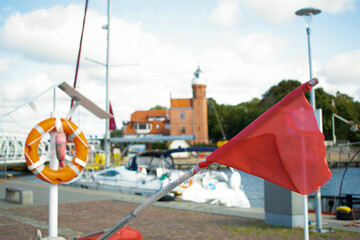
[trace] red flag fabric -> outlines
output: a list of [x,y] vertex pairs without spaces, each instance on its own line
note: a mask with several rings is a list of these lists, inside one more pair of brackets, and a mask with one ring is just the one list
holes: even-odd
[[212,163],[217,163],[229,166],[259,177],[301,194],[306,195],[317,190],[319,186],[323,186],[331,178],[331,172],[325,159],[326,151],[324,143],[324,136],[319,130],[312,107],[305,98],[304,93],[312,89],[310,83],[304,83],[289,94],[254,121],[226,144],[219,148],[208,157],[206,161],[199,164],[201,168],[206,167]]
[[[109,121],[109,130],[114,130],[116,129],[116,125],[115,118],[113,117],[114,118],[110,118]],[[112,114],[114,116],[112,108],[112,106],[110,102],[109,103],[109,110],[110,114]]]
[[[126,226],[120,229],[111,236],[110,236],[109,240],[142,240],[142,233],[139,231],[130,227]],[[95,240],[99,238],[103,235],[104,232],[100,232],[92,234],[85,236],[80,236],[73,239],[80,240]]]

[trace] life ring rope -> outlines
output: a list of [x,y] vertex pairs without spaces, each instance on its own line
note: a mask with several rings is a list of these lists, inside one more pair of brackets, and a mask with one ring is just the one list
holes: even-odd
[[36,130],[40,133],[40,136],[28,144],[26,145],[29,146],[30,146],[36,142],[42,139],[43,136],[47,133],[52,131],[55,127],[55,126],[51,128],[47,131],[44,131],[44,130],[41,126],[37,125],[33,128]]
[[[49,182],[51,182],[46,176],[42,174],[42,172],[45,167],[45,165],[43,165],[43,163],[46,161],[42,161],[42,164],[39,164],[37,165],[39,166],[35,166],[38,162],[33,163],[33,161],[29,158],[27,154],[26,155],[32,164],[31,166],[34,171],[31,170],[35,175],[38,175],[39,174],[45,179]],[[28,165],[29,171],[30,169],[30,168]],[[41,161],[40,159],[39,163]]]
[[77,176],[80,172],[79,169],[72,163],[70,163],[69,166],[76,174]]
[[38,125],[36,125],[35,128],[42,136],[46,133],[42,127]]
[[74,161],[78,164],[84,168],[86,166],[86,162],[85,162],[82,160],[78,158],[75,158]]
[[28,169],[31,171],[34,169],[38,168],[41,164],[42,165],[47,161],[46,158],[42,157],[41,159],[40,157],[40,160],[34,163],[33,162],[30,157],[29,157],[27,153],[26,154],[26,155],[30,160],[32,163],[29,167],[28,165]]
[[[79,136],[82,132],[81,132],[80,128],[76,128],[78,129],[74,130],[73,127],[69,124],[68,120],[64,119],[67,124],[69,127],[73,132],[69,137],[69,140],[72,141],[73,141],[74,138]],[[88,148],[88,144],[86,143],[79,137],[80,138],[78,138],[85,147]]]
[[[27,165],[30,171],[42,180],[54,184],[64,183],[68,182],[80,174],[86,165],[88,158],[88,145],[85,136],[79,128],[73,123],[70,120],[61,118],[50,118],[41,122],[34,127],[29,134],[25,144],[25,156]],[[51,169],[44,164],[48,159],[39,157],[38,149],[40,141],[46,133],[55,132],[62,132],[68,135],[75,144],[75,155],[71,160],[71,156],[66,155],[66,160],[70,161],[68,165],[58,170]]]
[[65,157],[64,161],[65,160],[71,162],[72,161],[72,157],[70,155],[66,154]]

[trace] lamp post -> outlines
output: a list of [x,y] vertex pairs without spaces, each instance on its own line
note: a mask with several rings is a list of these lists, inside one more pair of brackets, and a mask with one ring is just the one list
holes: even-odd
[[[312,16],[321,13],[321,10],[313,8],[304,8],[295,12],[296,15],[300,16],[304,16],[306,23],[306,28],[308,44],[309,67],[310,76],[309,80],[313,78],[312,70],[311,53],[310,35],[311,31],[311,26]],[[310,94],[310,102],[314,110],[315,108],[316,110],[315,95],[314,89],[311,89]]]
[[[312,71],[311,52],[310,35],[311,31],[311,27],[312,15],[316,15],[321,13],[321,10],[314,8],[304,8],[294,12],[298,16],[303,16],[305,19],[308,44],[309,71],[311,80],[313,77]],[[321,205],[321,198],[320,187],[316,194],[316,231],[319,232],[325,232],[322,228]],[[308,217],[307,213],[308,209],[307,199],[305,195],[304,198],[304,229],[305,235],[304,233],[304,238],[307,239],[309,238],[308,233]],[[316,108],[315,97],[315,91],[313,87],[310,92],[310,103],[314,110],[314,112]],[[322,126],[320,126],[321,123],[318,119],[319,128],[322,129]],[[321,120],[321,117],[319,113],[319,117]]]

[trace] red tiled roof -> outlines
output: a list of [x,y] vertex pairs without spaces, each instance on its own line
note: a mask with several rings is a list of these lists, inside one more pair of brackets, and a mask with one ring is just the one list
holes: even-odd
[[134,122],[147,122],[146,116],[148,111],[135,111],[135,112],[131,114],[131,120],[129,121]]
[[[157,134],[168,135],[170,134],[170,130],[168,129],[166,129],[166,124],[168,124],[171,122],[168,120],[164,121],[153,121],[152,124],[152,128],[149,134]],[[137,134],[137,133],[134,128],[134,124],[133,122],[129,122],[124,130],[123,134],[126,135],[132,134],[133,135]],[[156,128],[156,125],[159,124],[159,128]]]
[[161,110],[151,110],[147,111],[147,117],[166,117],[166,111],[168,110],[164,109],[159,109]]
[[132,122],[129,122],[126,126],[124,130],[123,135],[132,134],[136,134],[136,130],[135,132],[133,124]]
[[151,117],[166,117],[166,109],[163,109],[159,110],[153,110],[139,111],[135,111],[135,112],[131,114],[131,122],[148,122],[148,118]]
[[188,107],[192,107],[192,99],[171,99],[171,108],[179,108]]

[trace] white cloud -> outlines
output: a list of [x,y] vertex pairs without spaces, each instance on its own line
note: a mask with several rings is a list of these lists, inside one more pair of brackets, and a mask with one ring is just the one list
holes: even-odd
[[[42,9],[23,14],[17,13],[9,17],[2,31],[3,46],[10,50],[20,53],[25,57],[45,62],[56,62],[73,63],[76,59],[82,25],[83,11],[82,6],[71,4],[66,7],[55,7],[48,9]],[[96,14],[89,10],[89,15]],[[99,31],[95,31],[95,35],[99,35]],[[93,23],[88,25],[92,29]],[[100,24],[99,22],[96,26]]]
[[355,100],[359,101],[360,92],[360,88],[359,84],[360,80],[360,67],[359,69],[360,61],[360,50],[355,50],[355,51],[340,53],[332,57],[327,63],[322,72],[322,73],[326,78],[328,84],[328,88],[334,95],[338,91],[345,93],[351,96],[355,96]]
[[358,85],[360,81],[360,50],[356,50],[351,52],[341,53],[336,55],[331,58],[328,62],[325,68],[325,71],[329,77],[328,76],[329,83],[337,83],[341,81],[342,84],[347,84]]
[[228,26],[233,26],[237,24],[237,17],[239,13],[239,5],[240,1],[238,0],[218,0],[218,7],[213,11],[212,16],[212,20],[217,23],[223,26],[230,27]]
[[286,54],[287,41],[281,37],[268,33],[253,33],[245,36],[233,35],[224,36],[219,37],[224,41],[221,45],[226,47],[215,49],[208,49],[205,53],[204,60],[206,73],[208,77],[208,96],[216,99],[219,103],[236,104],[250,100],[255,97],[261,98],[267,89],[273,85],[284,79],[297,79],[303,81],[308,80],[307,59],[295,58]]
[[[351,11],[355,10],[355,0],[322,0],[317,2],[316,1],[317,6],[321,9],[326,12],[333,13],[340,13],[346,11]],[[313,1],[308,0],[308,1],[310,5]]]
[[273,62],[281,60],[283,52],[287,44],[286,40],[282,38],[272,34],[268,33],[252,33],[234,41],[234,47],[242,58],[247,62],[248,61],[259,63],[269,62]]
[[[16,69],[21,69],[21,71],[12,71],[6,68],[0,70],[0,74],[6,74],[14,79],[10,82],[4,78],[0,79],[2,93],[0,100],[2,105],[6,106],[7,111],[31,99],[55,83],[65,81],[72,85],[75,73],[75,67],[81,28],[83,10],[81,6],[70,5],[66,7],[57,7],[39,10],[23,14],[18,13],[9,17],[2,31],[3,46],[17,57]],[[112,103],[118,125],[121,126],[121,122],[129,119],[132,111],[139,109],[147,109],[159,104],[169,107],[169,92],[173,91],[176,96],[184,97],[183,93],[191,97],[191,79],[184,79],[185,73],[195,71],[197,67],[193,55],[176,49],[172,44],[162,42],[151,33],[143,31],[139,22],[130,23],[113,16],[111,26],[111,65],[122,65],[138,63],[139,66],[125,67],[110,67],[109,98]],[[106,54],[106,32],[100,27],[106,23],[106,18],[94,11],[89,10],[87,17],[78,80],[80,92],[104,109],[105,105],[105,67],[85,60],[85,57],[104,63]],[[81,110],[81,123],[89,133],[97,134],[104,131],[103,127],[95,127],[102,125],[88,115],[85,110]],[[52,104],[52,96],[51,91],[37,102],[45,116],[49,116]],[[18,113],[13,113],[25,124],[28,117]],[[63,102],[59,101],[56,105],[66,115],[66,109],[62,109]],[[3,65],[11,66],[9,59],[2,59]],[[65,108],[69,108],[69,101],[65,99]],[[92,119],[87,121],[83,119]],[[34,122],[29,126],[33,126]]]
[[263,1],[258,1],[244,0],[246,6],[250,8],[252,12],[262,19],[269,20],[275,22],[280,22],[285,20],[288,19],[293,16],[295,11],[300,8],[300,7],[304,1],[299,2],[298,0],[289,0],[285,1],[281,0]]
[[[113,16],[111,36],[111,65],[139,63],[138,66],[110,67],[109,97],[111,101],[118,126],[122,126],[120,122],[129,120],[131,113],[136,110],[145,110],[156,105],[169,106],[171,92],[173,98],[182,98],[191,97],[191,80],[199,62],[197,56],[201,55],[201,65],[207,77],[207,96],[215,98],[218,103],[235,104],[250,100],[254,97],[260,97],[270,87],[283,79],[295,79],[305,82],[308,78],[308,62],[306,54],[302,57],[288,53],[290,44],[285,37],[269,33],[222,33],[215,38],[213,33],[206,41],[205,46],[200,53],[194,53],[190,47],[185,47],[180,34],[177,39],[158,36],[144,30],[141,22],[128,22]],[[3,41],[2,47],[6,47],[8,53],[13,53],[13,58],[0,58],[0,75],[7,78],[0,78],[1,89],[0,104],[12,107],[37,95],[53,84],[62,81],[73,84],[83,13],[82,6],[70,5],[66,7],[57,7],[11,16],[5,24],[1,32]],[[93,10],[89,10],[86,24],[80,68],[78,78],[79,91],[99,106],[105,109],[105,67],[85,60],[85,57],[104,63],[106,55],[106,32],[100,27],[106,23],[106,17]],[[314,61],[314,74],[327,80],[329,86],[335,86],[337,76],[344,76],[344,71],[353,87],[358,75],[359,51],[333,57],[322,71],[318,62]],[[85,110],[82,110],[73,117],[85,133],[101,135],[104,131],[104,120],[98,120]],[[228,19],[222,20],[220,14],[218,21],[230,25],[235,23],[241,1],[219,1],[219,3],[234,7],[228,14]],[[52,106],[52,94],[51,92],[36,101],[45,116],[49,116]],[[37,120],[32,119],[33,112],[26,110],[16,114],[17,119],[33,127]],[[65,115],[71,102],[60,93],[56,95],[60,98],[55,106]],[[280,2],[275,1],[273,7],[277,7]],[[292,0],[286,8],[291,8]],[[252,8],[258,7],[252,4]],[[170,39],[174,41],[164,41]]]

